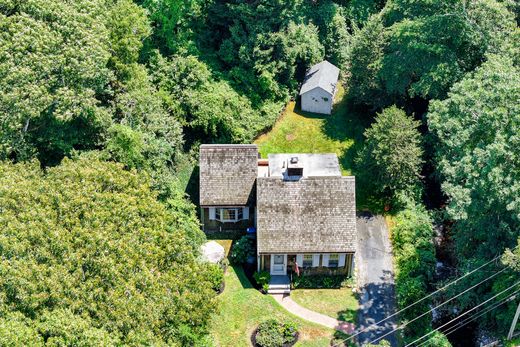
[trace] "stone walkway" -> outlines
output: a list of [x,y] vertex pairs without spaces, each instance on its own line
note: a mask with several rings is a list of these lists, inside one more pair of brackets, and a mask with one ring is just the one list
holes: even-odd
[[272,295],[278,303],[291,313],[301,318],[324,326],[350,334],[355,330],[355,325],[347,322],[343,322],[338,320],[311,310],[305,308],[293,301],[289,295],[277,294]]

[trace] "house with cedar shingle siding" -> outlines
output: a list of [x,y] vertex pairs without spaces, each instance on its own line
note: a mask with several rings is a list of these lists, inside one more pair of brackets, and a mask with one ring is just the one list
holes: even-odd
[[259,159],[257,145],[202,145],[200,149],[200,200],[204,232],[223,231],[251,228],[256,228],[257,256],[258,270],[267,270],[272,275],[286,275],[296,267],[305,274],[334,274],[352,275],[357,242],[355,192],[355,177],[342,175],[336,154],[269,154],[267,159]]
[[255,224],[256,189],[258,150],[256,145],[201,145],[199,160],[200,174],[200,197],[201,217],[204,232],[243,230]]

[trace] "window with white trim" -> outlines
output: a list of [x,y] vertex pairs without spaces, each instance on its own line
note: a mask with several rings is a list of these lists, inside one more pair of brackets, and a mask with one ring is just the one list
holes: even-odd
[[234,222],[238,220],[238,209],[234,208],[222,208],[220,213],[222,222]]
[[313,261],[313,255],[311,254],[305,254],[303,257],[303,267],[306,268],[312,267]]
[[239,207],[237,208],[209,208],[209,216],[210,220],[216,220],[222,222],[237,222],[243,220],[249,220],[249,207]]
[[338,267],[339,261],[339,254],[335,253],[337,254],[330,254],[329,257],[329,261],[328,266],[331,267]]

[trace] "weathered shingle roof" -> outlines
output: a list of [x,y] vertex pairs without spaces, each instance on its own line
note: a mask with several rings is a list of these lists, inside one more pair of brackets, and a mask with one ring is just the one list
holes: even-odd
[[256,145],[201,145],[199,161],[200,169],[200,206],[226,206],[245,205],[251,203],[254,198],[254,187],[257,174],[258,149]]
[[297,181],[287,181],[274,177],[257,178],[257,243],[258,251],[262,253],[291,252],[355,252],[356,248],[355,182],[355,178],[351,176],[331,176],[327,177],[311,177],[303,178]]
[[314,65],[307,71],[306,76],[300,91],[300,95],[301,95],[317,87],[321,88],[328,92],[332,96],[334,93],[335,88],[338,81],[339,71],[337,67],[325,60]]

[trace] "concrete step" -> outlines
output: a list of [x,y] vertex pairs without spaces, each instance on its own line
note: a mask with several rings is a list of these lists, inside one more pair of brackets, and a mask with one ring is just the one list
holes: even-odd
[[269,284],[269,288],[272,289],[290,289],[290,284]]
[[269,289],[268,292],[268,294],[290,294],[290,289]]

